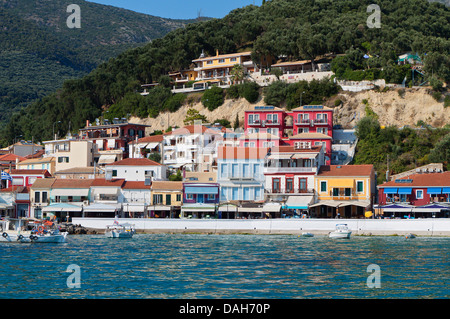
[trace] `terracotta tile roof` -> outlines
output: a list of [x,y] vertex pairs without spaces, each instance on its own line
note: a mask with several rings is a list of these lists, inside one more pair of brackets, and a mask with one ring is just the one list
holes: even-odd
[[367,164],[365,165],[327,165],[321,166],[320,171],[319,169],[318,177],[329,176],[335,177],[356,176],[370,176],[373,170],[373,164]]
[[13,154],[3,154],[5,155],[0,155],[0,161],[11,161],[15,162],[17,157],[19,159],[19,163],[20,162],[27,159],[24,157]]
[[263,159],[267,155],[269,148],[258,148],[242,147],[238,147],[220,146],[218,149],[218,159]]
[[206,126],[202,125],[188,125],[181,128],[176,129],[171,132],[171,135],[182,135],[200,133],[205,133],[208,129]]
[[107,186],[118,187],[122,187],[125,181],[125,179],[113,179],[109,180],[103,179],[93,179],[92,182],[91,186]]
[[45,153],[45,151],[46,150],[42,149],[36,152],[36,153],[25,156],[26,159],[37,159],[42,158],[42,157]]
[[35,180],[35,181],[31,187],[31,188],[35,189],[36,188],[51,188],[56,179],[54,178],[39,178]]
[[88,188],[92,185],[93,181],[92,179],[55,179],[54,184],[53,182],[52,188]]
[[113,163],[107,164],[107,166],[114,166],[118,165],[131,166],[154,166],[163,165],[149,159],[143,158],[127,158]]
[[125,182],[122,188],[125,189],[151,189],[151,186],[149,185],[145,185],[145,182],[141,181],[125,181]]
[[177,181],[153,181],[152,184],[151,189],[154,190],[169,190],[182,191],[183,187],[183,182]]
[[51,176],[51,174],[45,169],[12,169],[10,174],[13,175],[42,175]]
[[130,144],[143,143],[149,143],[162,142],[164,137],[164,135],[154,135],[152,136],[148,136],[138,139],[136,143],[136,141],[131,142]]
[[[406,187],[431,186],[450,186],[450,171],[439,173],[429,173],[415,174],[392,181],[387,182],[377,186],[380,187],[390,187],[394,186],[401,187],[401,186]],[[395,182],[399,180],[413,180],[409,183],[401,182]]]
[[35,164],[48,163],[55,162],[55,157],[28,157],[27,155],[26,160],[20,162],[20,165]]

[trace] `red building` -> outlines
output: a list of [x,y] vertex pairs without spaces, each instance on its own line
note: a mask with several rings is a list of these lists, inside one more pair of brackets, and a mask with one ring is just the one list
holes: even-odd
[[[324,145],[325,149],[325,161],[328,166],[331,162],[333,130],[333,109],[322,105],[305,105],[288,112],[278,107],[270,106],[256,106],[251,110],[245,111],[245,122],[244,124],[246,136],[255,136],[251,134],[261,134],[265,133],[280,137],[280,140],[275,142],[272,146],[281,146],[286,145],[297,146],[305,144],[309,147],[313,146]],[[250,142],[254,142],[253,145],[259,147],[266,147],[270,145],[248,140],[245,140],[250,147]]]
[[414,174],[409,176],[384,183],[378,186],[378,206],[375,208],[379,210],[377,213],[386,217],[450,217],[450,172]]
[[44,178],[51,177],[51,174],[45,169],[12,169],[10,173],[13,180],[11,185],[11,181],[7,181],[7,187],[14,186],[20,186],[29,187],[39,178]]

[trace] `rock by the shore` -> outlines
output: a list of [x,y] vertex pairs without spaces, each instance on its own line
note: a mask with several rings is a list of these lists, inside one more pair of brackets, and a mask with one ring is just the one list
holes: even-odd
[[80,225],[68,224],[64,224],[62,225],[61,226],[61,231],[65,231],[69,233],[69,235],[90,234],[97,234],[97,231],[92,229],[89,229]]

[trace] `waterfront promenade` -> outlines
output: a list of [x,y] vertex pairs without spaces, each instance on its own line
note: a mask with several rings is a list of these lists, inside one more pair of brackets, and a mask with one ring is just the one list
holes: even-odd
[[[450,219],[439,218],[417,219],[187,219],[127,218],[125,219],[118,219],[119,223],[130,223],[135,225],[137,231],[143,233],[195,233],[218,234],[288,234],[299,235],[303,232],[310,232],[318,235],[326,234],[334,230],[336,223],[347,223],[353,235],[403,235],[411,233],[421,236],[450,236]],[[85,227],[102,231],[115,220],[110,218],[73,218],[71,223]]]

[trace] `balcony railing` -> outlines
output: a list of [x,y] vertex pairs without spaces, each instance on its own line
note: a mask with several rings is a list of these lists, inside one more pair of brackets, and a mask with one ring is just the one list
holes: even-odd
[[317,167],[264,167],[264,173],[310,173],[314,173],[317,171]]
[[310,120],[308,119],[302,119],[298,120],[295,120],[295,124],[298,125],[308,125],[310,124]]
[[266,188],[265,191],[265,193],[269,195],[274,194],[314,194],[314,189],[312,188],[301,189],[299,188]]
[[254,120],[252,121],[248,121],[248,125],[260,125],[261,123],[261,121],[259,120]]

